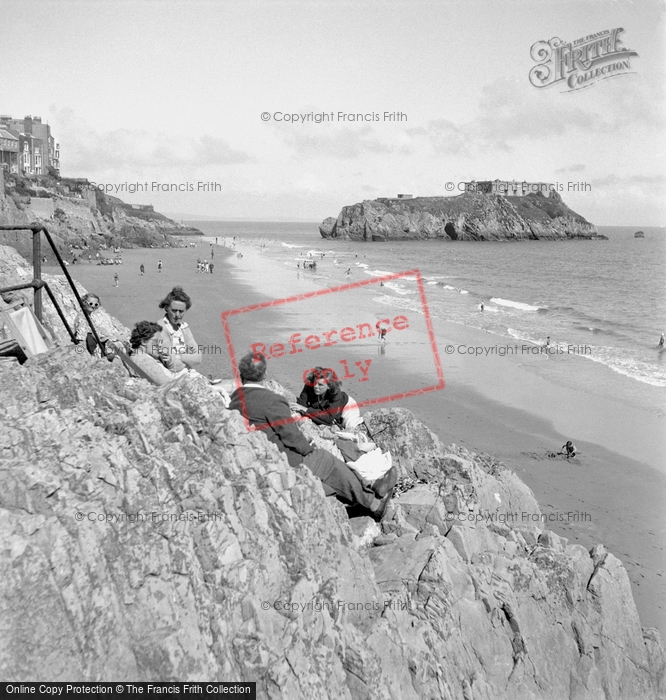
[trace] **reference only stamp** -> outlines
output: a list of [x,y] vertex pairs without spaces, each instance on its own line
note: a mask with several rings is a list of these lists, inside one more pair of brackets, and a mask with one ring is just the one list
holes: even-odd
[[[265,357],[269,375],[291,385],[308,383],[307,376],[321,368],[330,370],[361,408],[408,398],[445,388],[444,376],[420,270],[410,270],[404,272],[382,275],[330,288],[324,288],[226,311],[221,316],[228,351],[236,381],[240,384],[238,361],[248,353]],[[286,321],[284,330],[276,330],[276,309]],[[300,421],[303,417],[296,415],[283,423]],[[294,360],[299,361],[298,375],[294,376]],[[407,371],[396,371],[395,360]],[[256,425],[255,430],[269,426]]]

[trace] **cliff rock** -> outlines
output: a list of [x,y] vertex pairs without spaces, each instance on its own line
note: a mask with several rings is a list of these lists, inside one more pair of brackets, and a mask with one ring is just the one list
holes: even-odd
[[565,205],[558,193],[552,190],[547,197],[539,192],[520,197],[493,195],[476,192],[467,192],[455,197],[424,197],[409,199],[386,199],[368,200],[343,208],[337,219],[327,218],[320,227],[321,237],[371,241],[415,239],[472,240],[504,240],[592,238],[603,238],[597,234],[596,227]]
[[[181,225],[153,210],[152,206],[129,205],[117,198],[106,195],[85,179],[27,178],[5,174],[0,179],[0,225],[18,225],[38,222],[46,225],[64,255],[65,248],[100,248],[113,246],[132,247],[160,247],[173,243],[171,236],[202,235],[199,230]],[[13,246],[23,255],[31,256],[31,244],[29,232],[4,232],[0,233],[0,243]],[[52,261],[50,249],[46,246],[43,253]]]
[[[626,570],[601,544],[588,551],[547,530],[534,496],[510,469],[491,457],[445,444],[407,410],[392,407],[365,414],[376,444],[391,452],[402,477],[381,526],[368,518],[349,519],[343,505],[325,496],[321,484],[304,466],[294,469],[261,432],[248,432],[238,412],[226,410],[205,379],[186,377],[160,388],[130,377],[120,363],[93,358],[63,341],[62,346],[20,365],[0,364],[0,678],[31,680],[203,681],[217,679],[257,681],[258,698],[374,700],[433,698],[488,700],[492,698],[652,700],[664,696],[664,650],[657,630],[641,629]],[[11,249],[0,249],[0,285],[29,275],[27,263]],[[306,421],[304,431],[322,447],[331,447],[330,434]],[[55,294],[64,301],[67,290],[54,278]],[[271,388],[288,396],[289,392],[274,383]]]
[[[258,681],[258,698],[323,699],[449,698],[459,700],[502,698],[657,698],[663,670],[663,652],[657,632],[641,630],[626,572],[618,560],[599,545],[589,552],[540,527],[538,506],[530,492],[502,464],[443,443],[407,411],[388,408],[368,415],[377,443],[393,451],[404,479],[380,530],[368,519],[350,522],[342,505],[325,497],[320,482],[304,467],[293,469],[261,432],[247,432],[239,413],[226,410],[204,379],[183,379],[160,389],[128,377],[123,367],[62,347],[19,366],[0,366],[0,530],[0,676],[14,680],[202,680],[216,678]],[[513,509],[529,515],[515,522],[507,516]]]
[[[32,266],[12,247],[0,245],[0,287],[8,287],[30,282],[33,278]],[[73,331],[75,317],[80,313],[80,308],[72,291],[64,275],[54,275],[42,273],[42,279],[48,283]],[[70,337],[60,319],[55,308],[46,292],[42,291],[43,322],[54,337],[61,343],[66,344],[70,342]],[[24,298],[30,307],[34,307],[34,293],[32,289],[26,289],[3,294],[3,300],[7,302],[17,301],[19,297]],[[118,331],[118,338],[129,339],[130,330],[114,318],[110,316],[112,324]],[[9,335],[0,319],[0,341]],[[78,292],[82,296],[88,291],[81,285],[75,282]]]

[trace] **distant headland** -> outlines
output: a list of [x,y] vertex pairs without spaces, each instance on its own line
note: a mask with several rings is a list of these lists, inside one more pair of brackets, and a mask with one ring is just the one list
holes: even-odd
[[344,207],[338,216],[326,218],[319,228],[322,237],[368,241],[440,239],[449,241],[601,239],[606,237],[597,233],[597,227],[565,205],[554,184],[494,180],[464,183],[464,191],[457,196],[414,197],[408,194],[370,200]]
[[[17,173],[9,173],[0,166],[0,225],[23,225],[34,222],[46,224],[62,252],[68,249],[72,252],[77,249],[96,250],[119,246],[124,248],[141,247],[168,247],[179,244],[171,237],[203,235],[198,229],[182,225],[155,211],[152,205],[128,204],[116,197],[107,195],[86,178],[62,178],[56,173],[28,176]],[[11,232],[0,233],[0,244],[10,245],[24,255],[30,255],[31,239]],[[50,261],[51,253],[45,250],[45,255]]]

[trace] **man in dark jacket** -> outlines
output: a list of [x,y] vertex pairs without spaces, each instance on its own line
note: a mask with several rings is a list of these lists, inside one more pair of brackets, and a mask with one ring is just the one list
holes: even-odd
[[358,505],[368,510],[375,519],[381,520],[397,480],[397,468],[393,467],[387,474],[370,486],[361,482],[355,472],[344,463],[325,450],[314,447],[295,424],[287,400],[261,385],[266,373],[266,362],[263,356],[249,353],[238,364],[243,385],[232,394],[229,409],[239,410],[252,426],[256,426],[285,454],[292,468],[303,462],[323,483],[326,496],[333,495],[348,505]]

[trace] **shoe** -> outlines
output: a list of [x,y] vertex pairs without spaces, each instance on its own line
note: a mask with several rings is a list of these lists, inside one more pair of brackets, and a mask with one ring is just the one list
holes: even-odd
[[398,474],[397,465],[394,465],[384,476],[374,481],[371,485],[371,487],[377,496],[381,499],[390,491],[394,488],[398,480]]
[[393,493],[393,489],[392,487],[378,503],[375,509],[371,511],[371,517],[377,522],[381,522],[386,512],[387,507],[392,497]]

